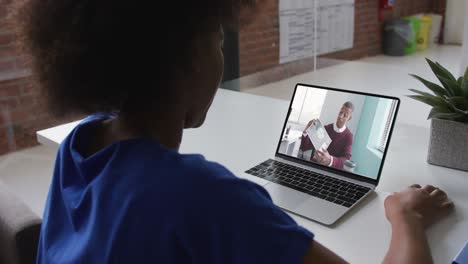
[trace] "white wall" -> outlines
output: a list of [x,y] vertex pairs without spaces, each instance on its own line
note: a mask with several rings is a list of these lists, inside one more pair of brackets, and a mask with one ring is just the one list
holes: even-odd
[[462,25],[463,27],[465,12],[466,0],[448,0],[447,3],[445,20],[444,31],[444,43],[449,44],[462,44],[463,40],[463,30],[461,30]]
[[350,101],[354,104],[355,108],[353,114],[353,118],[348,122],[347,126],[351,131],[355,135],[358,126],[362,111],[363,105],[365,100],[365,96],[360,95],[340,93],[341,92],[328,91],[323,107],[320,117],[320,119],[325,125],[336,122],[337,117],[342,106],[345,102]]
[[467,14],[465,17],[464,26],[464,35],[462,53],[463,54],[462,56],[461,63],[460,76],[464,74],[466,68],[468,67],[468,4],[465,4],[465,14]]

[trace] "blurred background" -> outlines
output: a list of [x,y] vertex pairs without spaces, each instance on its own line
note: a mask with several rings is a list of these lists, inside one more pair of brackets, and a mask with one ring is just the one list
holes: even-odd
[[[384,48],[394,56],[399,52],[399,40],[391,37],[391,30],[411,44],[404,50],[407,55],[433,47],[438,44],[462,45],[463,39],[463,31],[465,2],[461,0],[416,0],[412,1],[354,0],[267,0],[252,24],[242,30],[228,42],[236,42],[226,50],[228,59],[233,57],[238,58],[239,69],[227,69],[226,81],[242,77],[238,88],[233,84],[233,88],[242,90],[255,87],[259,84],[271,82],[332,65],[349,60],[357,60],[383,54]],[[413,33],[407,32],[407,25],[399,19],[411,24]],[[231,65],[229,59],[226,64]]]

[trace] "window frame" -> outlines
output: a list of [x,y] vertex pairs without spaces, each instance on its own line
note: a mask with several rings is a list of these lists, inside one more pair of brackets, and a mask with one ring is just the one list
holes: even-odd
[[390,130],[392,126],[393,117],[395,113],[397,106],[397,101],[393,100],[392,100],[390,108],[389,114],[387,117],[387,118],[382,136],[382,137],[378,146],[377,149],[378,150],[383,153],[385,152],[385,149],[388,142],[390,131]]

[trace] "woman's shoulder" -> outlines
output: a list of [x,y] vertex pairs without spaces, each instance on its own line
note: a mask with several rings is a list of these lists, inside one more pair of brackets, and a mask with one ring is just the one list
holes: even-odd
[[[135,179],[135,184],[141,185],[144,181],[146,187],[143,189],[156,190],[163,190],[160,188],[171,190],[178,195],[181,193],[195,195],[202,195],[211,194],[210,190],[224,188],[228,189],[231,187],[235,189],[238,186],[250,185],[251,183],[238,177],[224,166],[216,162],[206,160],[205,157],[199,154],[181,154],[170,151],[162,153],[158,151],[153,152],[149,151],[147,152],[141,152],[136,156],[131,157],[133,165],[135,175],[139,175]],[[149,192],[148,195],[158,195],[154,192]]]
[[146,201],[160,201],[164,200],[167,206],[162,206],[176,215],[182,214],[186,217],[194,217],[199,214],[214,215],[233,209],[233,205],[237,210],[241,210],[255,206],[255,202],[270,206],[272,205],[270,197],[264,188],[252,182],[238,177],[222,165],[215,162],[209,161],[200,155],[180,155],[170,164],[166,163],[162,166],[145,172],[145,184],[139,183],[142,188],[140,198]]
[[[232,172],[222,165],[218,163],[206,160],[204,156],[200,154],[181,154],[175,151],[163,150],[155,148],[155,150],[143,151],[132,157],[133,162],[140,163],[139,169],[150,177],[168,175],[164,178],[171,178],[176,181],[192,182],[193,181],[213,181],[226,178],[237,178]],[[141,149],[136,147],[136,150]]]
[[222,193],[225,195],[234,194],[247,188],[256,188],[254,183],[238,177],[232,172],[224,166],[216,162],[206,160],[202,155],[182,155],[179,160],[179,173],[185,176],[182,180],[186,183],[185,185],[191,189],[188,192],[196,193],[201,196],[212,195],[216,195]]

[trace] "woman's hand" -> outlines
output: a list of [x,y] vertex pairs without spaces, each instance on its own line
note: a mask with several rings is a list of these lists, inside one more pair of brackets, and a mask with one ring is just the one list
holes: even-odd
[[400,192],[388,196],[385,201],[385,210],[387,219],[393,224],[397,223],[399,221],[416,221],[426,228],[447,214],[453,209],[454,205],[447,195],[444,191],[431,185],[426,185],[422,189],[420,185],[414,184]]

